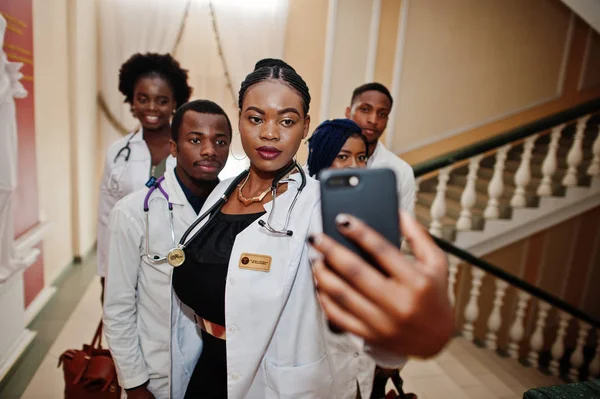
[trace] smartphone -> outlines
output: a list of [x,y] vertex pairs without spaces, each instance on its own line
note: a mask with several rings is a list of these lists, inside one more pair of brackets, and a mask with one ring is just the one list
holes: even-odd
[[[324,170],[319,176],[321,192],[321,205],[323,229],[324,233],[360,256],[386,276],[388,275],[382,268],[378,266],[373,258],[352,241],[343,236],[339,231],[335,222],[336,216],[341,213],[350,214],[360,219],[383,236],[394,245],[400,248],[401,242],[401,235],[399,225],[399,206],[395,173],[390,169],[382,168],[380,169],[360,169]],[[337,333],[344,332],[330,322],[329,326],[332,332]]]
[[401,243],[401,237],[399,225],[399,207],[395,173],[390,169],[383,168],[379,169],[359,169],[325,170],[320,174],[322,219],[324,233],[331,237],[375,266],[377,266],[368,254],[363,251],[359,246],[342,235],[339,231],[335,222],[336,216],[341,213],[349,214],[358,218],[385,237],[389,241],[399,248]]

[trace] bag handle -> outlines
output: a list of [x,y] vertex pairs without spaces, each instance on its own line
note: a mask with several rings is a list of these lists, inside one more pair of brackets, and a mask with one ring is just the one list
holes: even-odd
[[[102,335],[103,323],[102,318],[101,318],[90,346],[93,349],[102,349],[101,340],[102,342]],[[96,345],[97,342],[97,347]]]

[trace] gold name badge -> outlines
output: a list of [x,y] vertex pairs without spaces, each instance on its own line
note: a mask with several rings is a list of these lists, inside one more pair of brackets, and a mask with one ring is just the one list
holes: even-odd
[[257,254],[242,253],[240,257],[239,268],[244,269],[259,271],[268,272],[270,271],[271,261],[272,258],[270,256]]

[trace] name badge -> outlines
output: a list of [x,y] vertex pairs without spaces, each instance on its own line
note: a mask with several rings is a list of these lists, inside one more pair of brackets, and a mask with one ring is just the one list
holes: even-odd
[[239,266],[240,269],[245,269],[266,272],[270,272],[271,258],[270,256],[257,254],[242,253],[240,257]]

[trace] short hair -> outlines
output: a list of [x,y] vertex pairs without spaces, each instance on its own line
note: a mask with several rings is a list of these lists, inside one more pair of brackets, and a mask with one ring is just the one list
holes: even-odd
[[368,91],[377,91],[385,95],[389,99],[390,103],[390,109],[393,105],[393,99],[389,91],[383,84],[375,82],[367,83],[360,86],[355,89],[352,94],[351,102],[350,104],[352,105],[358,96]]
[[225,117],[229,131],[229,137],[232,138],[232,128],[229,117],[223,109],[217,104],[209,100],[194,100],[183,105],[177,109],[172,119],[171,128],[172,137],[173,141],[177,142],[181,126],[186,112],[191,111],[203,114],[222,115]]
[[267,58],[256,62],[254,71],[247,75],[245,79],[242,83],[239,91],[238,102],[239,109],[241,111],[244,98],[247,91],[253,85],[270,80],[279,80],[297,92],[301,97],[304,114],[308,114],[311,98],[308,87],[300,75],[296,73],[295,69],[280,59]]
[[333,119],[321,123],[315,130],[313,134],[308,141],[309,147],[309,154],[307,164],[309,171],[309,175],[318,178],[318,174],[324,169],[330,167],[346,142],[351,137],[357,137],[362,139],[365,144],[365,148],[367,155],[369,150],[369,146],[367,138],[362,133],[362,131],[358,124],[349,119]]
[[121,67],[119,73],[119,90],[125,97],[125,103],[133,104],[133,99],[135,86],[141,78],[152,77],[158,77],[166,81],[173,92],[173,96],[177,107],[179,107],[188,101],[191,95],[192,90],[187,81],[188,77],[187,70],[182,69],[178,61],[169,54],[148,53],[144,54],[136,53],[127,60]]

